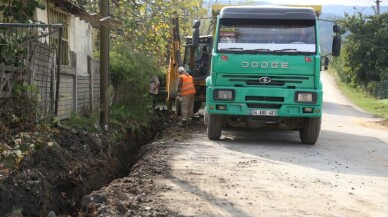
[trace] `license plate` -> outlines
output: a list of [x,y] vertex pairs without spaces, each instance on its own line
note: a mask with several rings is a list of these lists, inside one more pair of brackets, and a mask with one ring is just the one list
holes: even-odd
[[256,116],[277,116],[277,110],[251,110],[251,115]]

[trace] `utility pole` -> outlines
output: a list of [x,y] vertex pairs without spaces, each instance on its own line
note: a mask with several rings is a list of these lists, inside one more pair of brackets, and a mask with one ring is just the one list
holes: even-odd
[[378,16],[380,13],[380,2],[383,2],[379,0],[374,1],[376,2],[376,12]]
[[[100,106],[101,110],[100,115],[100,124],[103,130],[109,130],[109,116],[110,112],[108,92],[109,82],[109,32],[110,30],[108,26],[100,22]],[[100,16],[104,18],[109,16],[109,0],[100,0]]]

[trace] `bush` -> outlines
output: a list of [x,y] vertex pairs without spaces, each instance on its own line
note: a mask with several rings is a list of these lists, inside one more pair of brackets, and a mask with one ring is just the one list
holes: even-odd
[[69,119],[64,122],[64,124],[73,128],[77,130],[80,130],[88,132],[101,132],[101,130],[99,127],[99,114],[98,112],[87,116],[80,116],[74,113],[71,114]]
[[350,33],[344,42],[342,55],[337,62],[336,67],[339,78],[344,82],[353,87],[366,91],[376,97],[379,91],[377,90],[379,83],[388,77],[388,70],[386,70],[388,63],[386,56],[388,49],[388,39],[386,36],[388,33],[388,14],[382,14],[378,16],[365,16],[360,12],[351,16],[347,15],[345,19],[341,21],[343,25]]
[[142,108],[151,105],[151,100],[149,96],[149,79],[154,75],[161,77],[162,72],[161,71],[151,57],[137,51],[134,51],[127,46],[123,46],[115,45],[111,52],[111,76],[114,89],[114,104],[127,106],[140,104]]

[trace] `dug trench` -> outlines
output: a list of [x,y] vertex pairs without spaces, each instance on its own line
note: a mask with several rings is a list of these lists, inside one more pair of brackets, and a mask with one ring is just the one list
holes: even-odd
[[55,127],[50,136],[53,145],[47,145],[23,158],[19,164],[18,169],[10,172],[0,183],[0,216],[19,216],[38,217],[50,215],[55,216],[78,216],[84,196],[107,185],[115,179],[127,176],[138,159],[138,153],[142,146],[152,141],[159,133],[169,120],[167,112],[159,111],[157,116],[148,127],[135,130],[130,127],[125,128],[124,138],[119,142],[111,142],[105,135],[88,133],[60,127]]

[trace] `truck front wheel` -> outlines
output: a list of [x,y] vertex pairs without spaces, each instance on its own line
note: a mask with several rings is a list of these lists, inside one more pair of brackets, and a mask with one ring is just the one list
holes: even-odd
[[207,133],[209,139],[212,140],[219,140],[221,136],[222,126],[222,124],[223,120],[222,115],[219,115],[207,114],[208,117]]
[[319,136],[320,131],[321,127],[321,118],[305,118],[303,122],[304,122],[301,129],[299,129],[299,132],[301,143],[305,144],[314,145],[315,145],[316,142]]

